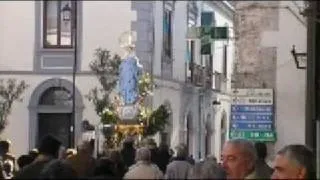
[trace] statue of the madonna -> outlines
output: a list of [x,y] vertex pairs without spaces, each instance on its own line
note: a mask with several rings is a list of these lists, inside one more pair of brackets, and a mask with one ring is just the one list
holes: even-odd
[[139,95],[138,83],[140,76],[142,72],[142,65],[140,65],[139,60],[135,54],[134,52],[135,46],[132,41],[133,36],[132,32],[129,31],[122,34],[119,40],[120,44],[121,47],[125,49],[125,53],[124,59],[120,65],[119,70],[119,93],[123,100],[125,105],[130,105],[134,104],[137,100]]

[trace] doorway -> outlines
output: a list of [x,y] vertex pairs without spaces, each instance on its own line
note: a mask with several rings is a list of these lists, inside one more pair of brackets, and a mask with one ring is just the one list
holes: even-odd
[[[39,84],[34,90],[31,96],[29,106],[29,127],[32,127],[29,132],[29,149],[35,148],[38,144],[40,139],[46,134],[52,134],[58,137],[66,147],[69,147],[78,144],[81,140],[81,129],[82,115],[84,106],[83,103],[82,96],[77,87],[75,90],[75,114],[72,114],[72,104],[73,96],[72,92],[73,88],[73,83],[65,79],[55,78],[51,78],[53,79],[48,79]],[[71,122],[74,121],[74,124]]]
[[50,134],[54,136],[59,140],[61,141],[63,146],[68,147],[70,147],[71,143],[71,139],[70,126],[72,115],[71,113],[39,113],[38,116],[38,121],[39,119],[38,126],[39,133],[38,136],[38,144],[44,136]]

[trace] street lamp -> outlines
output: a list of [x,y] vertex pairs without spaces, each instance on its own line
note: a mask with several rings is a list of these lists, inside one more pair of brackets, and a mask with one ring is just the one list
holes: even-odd
[[76,79],[77,63],[77,12],[76,3],[75,1],[72,7],[74,8],[72,9],[69,5],[69,3],[64,6],[61,11],[63,17],[63,21],[66,23],[67,23],[71,22],[72,30],[73,42],[74,54],[73,70],[72,75],[73,79],[72,94],[72,117],[70,129],[71,133],[70,141],[70,145],[71,147],[75,147],[75,143],[74,142],[75,140],[74,135],[75,137],[74,128],[76,119],[75,112],[75,83]]
[[62,9],[63,21],[66,22],[66,23],[71,21],[71,13],[72,9],[70,8],[69,4],[66,4]]
[[297,69],[306,69],[307,64],[306,63],[307,57],[307,53],[296,53],[295,49],[295,45],[293,45],[291,52],[291,53],[294,58],[294,59]]

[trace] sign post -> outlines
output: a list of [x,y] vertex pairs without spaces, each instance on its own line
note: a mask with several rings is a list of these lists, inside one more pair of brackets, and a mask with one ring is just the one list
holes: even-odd
[[254,141],[275,142],[276,140],[276,136],[274,124],[274,114],[273,93],[273,89],[237,89],[233,91],[232,103],[231,107],[230,130],[229,135],[230,139],[242,138]]

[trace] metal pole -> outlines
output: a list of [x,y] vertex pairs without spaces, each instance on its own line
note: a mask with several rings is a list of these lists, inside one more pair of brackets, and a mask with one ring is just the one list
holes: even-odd
[[316,167],[317,179],[319,179],[320,177],[320,145],[319,141],[320,133],[320,121],[317,121],[316,124]]
[[76,117],[75,112],[75,105],[76,107],[75,99],[76,101],[75,92],[76,74],[77,68],[77,2],[75,2],[74,12],[73,17],[74,22],[73,27],[73,31],[74,49],[74,54],[73,71],[72,76],[73,78],[72,83],[73,81],[72,92],[72,118],[70,130],[71,132],[71,142],[70,144],[73,149],[75,146],[75,131],[74,133]]

